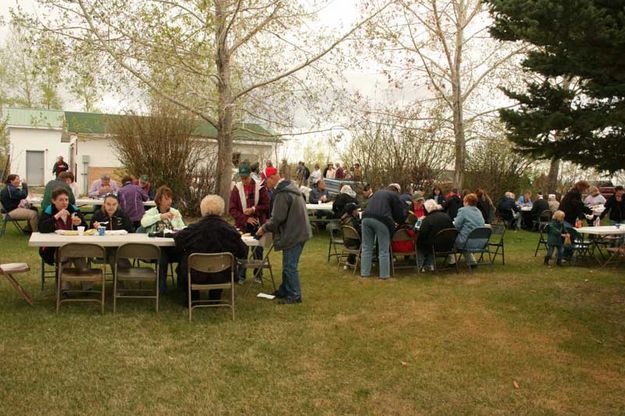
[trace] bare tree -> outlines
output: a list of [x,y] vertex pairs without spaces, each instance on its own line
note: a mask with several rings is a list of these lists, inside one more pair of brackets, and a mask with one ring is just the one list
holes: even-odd
[[482,0],[395,0],[393,7],[389,8],[372,23],[368,41],[374,44],[375,55],[385,67],[384,71],[391,83],[401,88],[409,86],[416,87],[420,96],[416,100],[422,104],[429,101],[443,104],[446,111],[441,114],[444,127],[454,142],[454,185],[462,188],[467,152],[467,143],[474,139],[478,139],[481,133],[479,122],[486,117],[494,118],[500,103],[492,103],[493,93],[497,94],[496,85],[491,81],[505,77],[504,67],[521,49],[511,49],[492,39],[487,32],[490,20]]
[[274,0],[148,0],[139,2],[132,0],[38,0],[38,4],[49,11],[46,19],[22,16],[20,22],[64,37],[106,53],[116,65],[158,95],[206,121],[216,128],[219,147],[217,165],[218,191],[227,198],[231,184],[231,162],[234,130],[244,128],[242,121],[263,121],[267,124],[287,125],[280,110],[293,108],[282,99],[308,95],[309,71],[315,71],[314,66],[377,13],[379,9],[340,36],[330,38],[304,26],[315,13],[297,2]]

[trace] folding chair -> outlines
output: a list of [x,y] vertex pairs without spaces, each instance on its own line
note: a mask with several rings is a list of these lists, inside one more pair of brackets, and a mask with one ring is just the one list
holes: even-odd
[[[415,236],[410,234],[409,230],[405,228],[398,228],[394,233],[391,240],[390,259],[391,257],[391,275],[394,275],[395,269],[409,268],[413,268],[418,269],[416,244],[416,240]],[[394,252],[392,248],[392,242],[411,242],[411,250],[406,252]],[[395,263],[395,256],[415,256],[415,261],[414,265],[407,264],[396,266]]]
[[[339,268],[342,264],[348,267],[353,267],[355,273],[361,258],[361,236],[355,228],[349,225],[343,225],[341,228],[343,236],[343,243],[338,261]],[[347,260],[349,255],[355,255],[355,261],[352,265]]]
[[[113,313],[116,313],[116,303],[118,298],[147,299],[155,299],[155,304],[156,312],[158,312],[159,306],[159,285],[158,262],[160,255],[160,248],[152,244],[132,243],[128,243],[122,245],[117,249],[114,266],[113,299]],[[152,267],[141,267],[119,268],[119,259],[140,259],[144,261],[155,261]],[[154,283],[154,289],[145,289],[142,287],[144,283]],[[138,289],[135,288],[125,287],[127,283],[137,283],[140,285]],[[121,282],[124,282],[124,288],[119,288]]]
[[338,263],[339,259],[340,253],[337,248],[343,245],[343,240],[341,234],[341,225],[335,222],[328,223],[327,229],[329,232],[330,239],[329,240],[327,260],[329,262],[331,257],[335,257]]
[[[469,264],[468,259],[469,255],[480,253],[480,256],[476,263],[477,264],[486,264],[482,262],[484,253],[488,253],[488,247],[491,234],[491,228],[487,227],[479,227],[472,230],[467,237],[463,246],[458,249],[460,256],[464,256],[469,271],[472,272],[472,269]],[[490,262],[487,264],[491,265],[494,263]]]
[[24,263],[9,263],[7,264],[0,264],[0,274],[4,275],[9,282],[23,299],[32,306],[34,302],[30,295],[19,283],[13,276],[13,274],[20,273],[24,273],[30,270],[28,264]]
[[[235,294],[234,284],[236,264],[234,256],[230,253],[193,253],[188,258],[187,287],[188,285],[188,311],[189,321],[192,321],[192,312],[194,308],[209,307],[230,307],[232,311],[232,319],[235,320],[234,292]],[[192,283],[191,274],[192,270],[205,273],[216,273],[225,271],[230,269],[230,282],[225,283],[205,284]],[[207,291],[217,289],[231,289],[230,303],[224,300],[192,300],[192,291]]]
[[538,252],[541,247],[546,251],[548,249],[547,240],[545,237],[545,233],[548,233],[548,223],[545,227],[541,228],[539,228],[539,237],[535,251],[534,257],[536,257]]
[[617,247],[609,247],[606,249],[609,255],[608,259],[607,259],[603,265],[603,267],[605,267],[612,263],[617,263],[617,262],[625,260],[625,246],[621,246]]
[[258,279],[263,286],[264,282],[262,276],[262,270],[268,268],[274,292],[276,288],[271,262],[270,261],[269,256],[273,250],[273,233],[265,233],[259,240],[259,246],[263,247],[264,251],[262,259],[256,259],[253,252],[255,247],[251,247],[249,259],[237,259],[236,263],[238,267],[246,270],[248,269],[252,269],[256,270],[254,277],[245,291],[246,294],[251,286],[257,283]]
[[[105,290],[105,277],[104,264],[98,268],[87,268],[83,269],[68,267],[63,264],[63,260],[78,258],[106,258],[105,249],[97,244],[87,243],[68,243],[58,248],[57,253],[57,263],[58,267],[56,299],[56,312],[58,313],[61,303],[78,302],[93,302],[100,303],[101,314],[104,314]],[[88,282],[101,284],[101,291],[94,290],[86,291],[82,289],[78,290],[72,289],[66,290],[62,290],[63,282],[81,284]],[[81,293],[100,294],[100,299],[91,297],[73,298],[62,299],[62,292],[69,294]]]
[[41,259],[41,271],[40,275],[41,279],[41,291],[45,290],[44,289],[46,279],[56,279],[58,275],[57,265],[54,266],[54,270],[46,270],[46,264],[42,257]]
[[549,223],[552,217],[552,212],[549,210],[545,210],[540,213],[540,214],[537,220],[533,220],[532,230],[536,230],[537,231],[541,229],[544,229]]
[[[502,257],[502,265],[506,265],[505,264],[504,237],[506,229],[504,224],[491,224],[491,238],[488,244],[488,249],[489,259],[493,265],[495,261],[498,254]],[[494,252],[491,250],[494,249]]]
[[24,231],[19,221],[29,221],[27,220],[15,219],[10,216],[8,212],[4,208],[0,202],[0,213],[2,216],[2,225],[0,231],[0,238],[6,233],[7,224],[12,223],[21,235]]
[[576,232],[569,231],[571,235],[572,245],[572,264],[576,264],[580,261],[591,260],[595,260],[601,265],[600,261],[594,257],[592,250],[595,247],[592,241],[584,239],[584,235]]
[[449,256],[452,256],[454,260],[454,266],[457,274],[459,273],[457,251],[455,244],[456,239],[458,234],[458,230],[454,228],[442,229],[434,236],[432,248],[434,270],[445,270],[446,268],[440,269],[436,267],[436,259],[443,256],[446,260]]

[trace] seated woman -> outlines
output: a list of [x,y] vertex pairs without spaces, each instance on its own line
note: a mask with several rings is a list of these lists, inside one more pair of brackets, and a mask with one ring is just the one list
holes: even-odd
[[[247,253],[247,246],[243,242],[238,231],[223,218],[225,204],[223,199],[217,195],[208,195],[201,202],[200,207],[202,218],[176,234],[174,238],[176,247],[181,254],[180,265],[179,284],[184,289],[184,293],[188,294],[187,282],[188,256],[194,253],[211,253],[228,252],[233,254],[235,258],[245,258]],[[230,270],[212,274],[193,271],[191,276],[193,283],[224,283],[230,281]],[[211,290],[208,299],[217,300],[221,298],[222,290]],[[191,296],[195,300],[199,299],[199,293],[195,292]],[[184,305],[189,304],[186,299]]]
[[[460,249],[465,247],[465,243],[470,232],[479,227],[483,227],[485,223],[482,213],[477,207],[478,199],[475,193],[470,193],[464,197],[463,203],[463,207],[459,209],[456,217],[453,222],[459,233],[456,239],[456,247]],[[469,265],[475,265],[475,259],[471,253],[466,253],[466,260]]]
[[[86,223],[82,214],[78,208],[69,203],[69,192],[63,188],[57,188],[51,192],[51,204],[46,207],[39,219],[38,230],[42,233],[52,233],[58,230],[74,230],[79,226],[85,226]],[[47,247],[40,247],[39,253],[44,262],[50,265],[54,265],[56,261],[56,254],[57,248]],[[87,264],[85,258],[69,258],[60,260],[64,263],[71,261],[77,269],[87,269]],[[94,285],[90,282],[86,282],[82,284],[83,290],[87,290]],[[61,290],[68,290],[70,285],[66,282]]]
[[351,203],[353,204],[357,204],[356,193],[349,185],[343,185],[338,196],[336,198],[333,204],[332,209],[336,218],[340,219],[345,212],[346,206]]
[[[341,226],[345,225],[352,226],[357,232],[360,237],[361,235],[361,222],[358,209],[356,203],[349,203],[345,205],[344,213],[340,220]],[[361,243],[361,239],[357,240],[353,239],[344,238],[344,243],[347,248],[356,250],[360,248]],[[347,258],[348,265],[355,265],[356,256],[355,254],[349,254]],[[344,267],[347,269],[347,266]]]
[[433,199],[430,199],[424,202],[424,207],[427,213],[420,226],[416,241],[418,266],[421,271],[429,270],[434,271],[434,261],[432,249],[434,242],[434,238],[438,232],[444,229],[454,227],[453,221],[443,210],[442,206]]
[[[131,221],[121,208],[119,205],[118,198],[114,195],[110,194],[106,196],[100,209],[95,211],[93,217],[91,227],[97,230],[100,226],[104,226],[107,230],[124,230],[130,233],[134,232],[134,228]],[[112,269],[114,269],[114,265],[113,261],[115,256],[116,249],[112,247],[106,248],[108,262]],[[130,263],[128,259],[120,259],[118,265],[122,268],[130,268]]]
[[[154,201],[156,206],[146,211],[141,221],[141,226],[145,232],[162,232],[166,230],[172,231],[184,228],[185,225],[180,212],[171,206],[173,201],[173,192],[168,186],[162,186],[157,189]],[[164,294],[167,290],[167,272],[169,263],[179,262],[180,253],[174,247],[165,247],[161,252],[161,258],[159,264],[159,274],[160,294]],[[178,283],[180,286],[180,278]]]

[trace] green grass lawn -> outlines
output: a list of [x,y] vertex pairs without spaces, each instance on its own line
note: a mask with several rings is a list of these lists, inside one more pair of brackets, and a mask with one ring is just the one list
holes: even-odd
[[[392,281],[362,280],[326,261],[327,236],[322,234],[306,245],[300,266],[304,304],[283,306],[254,297],[253,292],[237,298],[237,320],[231,321],[228,310],[197,310],[191,324],[175,293],[164,298],[158,316],[149,301],[122,301],[115,316],[110,301],[103,317],[93,305],[64,305],[57,316],[54,311],[54,296],[50,282],[42,293],[39,289],[39,258],[36,249],[27,247],[27,238],[11,231],[0,239],[0,262],[29,262],[33,272],[18,277],[37,300],[34,308],[22,301],[5,280],[0,280],[0,415],[260,414],[344,414],[471,415],[568,414],[593,415],[625,414],[625,284],[622,266],[605,270],[587,267],[544,267],[541,257],[533,257],[537,235],[524,232],[506,234],[507,265],[478,269],[474,274],[462,273],[419,274],[402,270]],[[278,254],[273,260],[279,281],[281,262]]]

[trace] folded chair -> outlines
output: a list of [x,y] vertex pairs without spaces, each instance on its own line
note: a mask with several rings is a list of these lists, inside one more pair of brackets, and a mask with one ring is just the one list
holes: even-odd
[[33,300],[29,293],[23,288],[15,278],[12,274],[20,273],[24,273],[30,270],[28,264],[24,263],[10,263],[6,264],[0,264],[0,274],[5,276],[9,282],[23,299],[32,306],[33,304]]
[[[106,258],[105,249],[99,245],[88,243],[68,243],[58,248],[57,253],[58,275],[57,280],[56,303],[56,312],[58,313],[61,304],[72,302],[94,302],[100,304],[101,313],[104,314],[105,290],[105,275],[104,264],[97,268],[90,267],[83,269],[66,266],[63,261],[75,258],[98,258],[102,259]],[[76,289],[62,290],[64,282],[71,284],[80,284],[89,282],[93,283],[97,283],[101,285],[101,291],[93,290],[86,291],[82,289]],[[62,292],[73,295],[76,294],[100,294],[100,299],[92,297],[80,297],[62,298]]]
[[[234,256],[230,253],[193,253],[188,258],[187,287],[188,285],[188,313],[189,321],[192,321],[192,312],[194,308],[209,307],[230,307],[232,311],[232,319],[235,320],[235,314],[234,295],[235,291],[234,284],[236,264]],[[191,275],[191,271],[194,270],[205,273],[216,273],[221,272],[230,269],[230,282],[225,283],[205,284],[192,283]],[[231,293],[230,298],[230,302],[223,300],[192,300],[192,291],[209,291],[217,289],[230,289]]]
[[[158,312],[159,306],[159,285],[158,262],[160,255],[160,248],[152,244],[132,243],[128,243],[122,245],[117,249],[114,266],[113,299],[113,313],[116,313],[116,307],[117,299],[125,298],[140,299],[154,299],[156,312]],[[119,259],[138,259],[149,262],[154,261],[153,263],[148,263],[148,267],[141,267],[119,268]],[[153,284],[153,287],[147,288],[142,288],[145,283]],[[139,288],[127,286],[129,284],[139,284]],[[120,283],[124,284],[124,288],[120,288]]]

